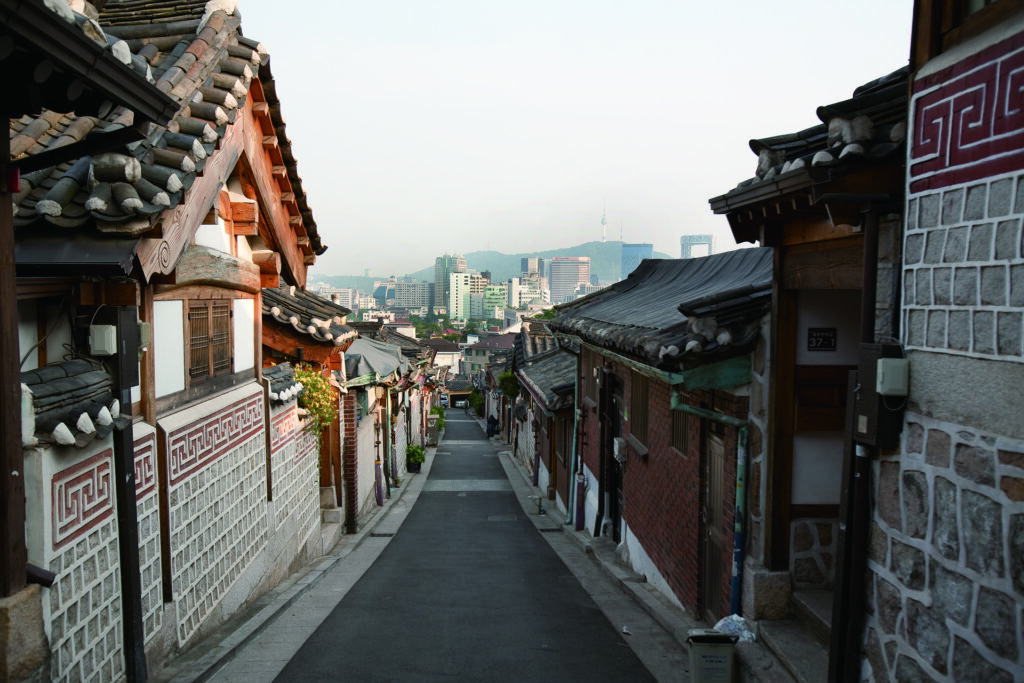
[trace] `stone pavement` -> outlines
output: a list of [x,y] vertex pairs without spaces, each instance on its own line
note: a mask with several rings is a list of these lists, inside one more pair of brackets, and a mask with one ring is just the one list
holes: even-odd
[[[190,650],[150,677],[152,681],[272,681],[381,553],[426,485],[436,449],[430,448],[421,475],[406,475],[402,484],[357,534],[343,536],[329,554],[299,571]],[[564,524],[558,515],[537,514],[536,490],[496,436],[491,442],[499,452],[500,461],[522,507],[539,531],[607,616],[616,624],[621,620],[623,631],[637,634],[630,642],[656,679],[666,681],[688,680],[688,648],[685,642],[689,629],[709,627],[673,604],[618,560],[612,541],[593,537]],[[737,646],[738,680],[788,681],[793,679],[759,644]]]

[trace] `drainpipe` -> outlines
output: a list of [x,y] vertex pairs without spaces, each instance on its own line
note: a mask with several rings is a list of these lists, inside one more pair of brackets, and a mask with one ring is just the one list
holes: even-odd
[[746,512],[745,485],[748,455],[748,427],[746,421],[689,405],[683,402],[680,392],[674,388],[671,395],[670,403],[672,410],[677,410],[737,428],[738,432],[734,518],[733,553],[730,607],[730,614],[739,614],[741,601],[743,553],[745,532],[744,521]]

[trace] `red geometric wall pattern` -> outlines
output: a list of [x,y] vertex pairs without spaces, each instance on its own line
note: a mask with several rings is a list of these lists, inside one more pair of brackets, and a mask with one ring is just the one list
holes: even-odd
[[142,499],[146,494],[155,489],[156,480],[155,461],[155,436],[151,435],[134,443],[134,473],[137,499]]
[[108,449],[55,474],[51,481],[52,491],[52,543],[55,551],[69,544],[112,515],[113,511],[112,468],[112,450]]
[[293,440],[300,425],[297,408],[293,405],[271,419],[270,439],[271,443],[271,452],[276,453],[282,448],[289,444]]
[[171,485],[176,485],[192,474],[261,432],[264,427],[262,394],[254,394],[205,419],[193,423],[169,436],[169,477]]
[[950,67],[915,82],[912,106],[913,136],[910,154],[910,191],[914,193],[956,185],[1024,169],[1024,33],[1018,34]]

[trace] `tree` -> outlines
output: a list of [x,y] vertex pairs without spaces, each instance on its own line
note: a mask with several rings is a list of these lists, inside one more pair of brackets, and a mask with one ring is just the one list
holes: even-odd
[[547,320],[554,319],[557,315],[554,307],[546,309],[532,318],[542,320]]

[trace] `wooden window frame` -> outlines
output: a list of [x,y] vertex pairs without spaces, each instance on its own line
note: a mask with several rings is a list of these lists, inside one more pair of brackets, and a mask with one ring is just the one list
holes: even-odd
[[[234,362],[234,322],[233,299],[213,298],[209,299],[198,298],[184,300],[185,330],[186,386],[190,387],[207,383],[221,377],[233,374]],[[205,321],[200,325],[200,312],[205,308]],[[196,341],[205,336],[205,340],[197,350]],[[222,321],[222,328],[218,327],[218,321]]]

